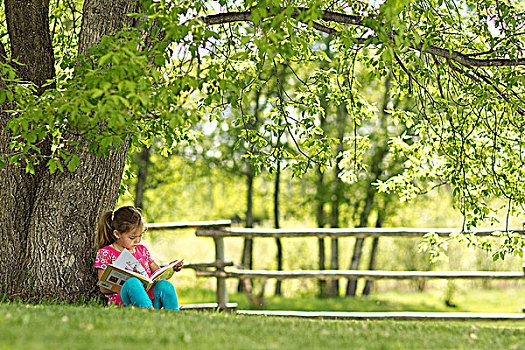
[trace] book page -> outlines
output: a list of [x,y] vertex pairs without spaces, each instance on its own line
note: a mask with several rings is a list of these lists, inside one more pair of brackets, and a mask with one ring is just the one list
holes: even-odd
[[174,268],[183,264],[183,259],[179,259],[166,266],[161,268],[158,270],[151,276],[151,280],[155,281],[163,279],[169,279],[174,273]]
[[112,264],[116,266],[126,270],[132,271],[141,275],[149,279],[149,277],[145,269],[135,257],[125,248],[118,257]]

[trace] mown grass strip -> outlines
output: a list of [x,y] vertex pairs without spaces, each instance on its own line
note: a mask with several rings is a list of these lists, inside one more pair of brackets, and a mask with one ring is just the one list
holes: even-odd
[[424,321],[447,320],[493,321],[525,321],[525,314],[521,313],[480,313],[458,312],[346,312],[312,311],[298,311],[276,310],[239,310],[235,313],[242,315],[262,316],[293,317],[307,319],[324,319],[353,320],[419,320]]

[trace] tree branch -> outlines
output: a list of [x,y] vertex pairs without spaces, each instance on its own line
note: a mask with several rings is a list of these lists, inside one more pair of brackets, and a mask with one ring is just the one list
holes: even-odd
[[[490,80],[490,78],[479,72],[477,72],[479,78],[474,76],[473,74],[451,64],[448,64],[452,69],[466,76],[470,79],[480,84],[480,80],[481,80],[494,89],[500,97],[504,99],[509,105],[515,105],[506,94],[495,84]],[[525,110],[521,106],[517,106],[517,111],[520,115],[525,116]]]
[[[525,65],[525,58],[507,59],[503,58],[487,59],[476,59],[471,57],[476,55],[476,53],[470,54],[463,54],[459,52],[434,46],[424,47],[424,43],[422,42],[416,46],[411,47],[421,52],[439,56],[453,61],[464,66],[473,67],[481,67],[520,66]],[[213,25],[236,22],[251,22],[251,11],[246,11],[242,12],[232,12],[216,14],[203,17],[204,24]],[[322,21],[344,24],[348,24],[365,27],[371,29],[364,21],[365,17],[363,16],[343,14],[331,11],[323,11],[319,17]],[[316,22],[312,22],[314,29],[332,35],[336,35],[341,32]],[[297,19],[301,13],[308,11],[308,8],[296,8],[291,15],[291,18]],[[356,42],[363,45],[366,40],[361,39]],[[277,13],[267,17],[274,17]]]
[[213,15],[210,15],[203,17],[203,22],[208,25],[213,25],[230,23],[235,22],[246,22],[251,21],[251,11],[247,11],[243,12],[235,12],[221,13]]
[[[205,16],[203,19],[204,23],[210,25],[222,24],[236,22],[244,22],[251,21],[251,10],[247,11],[239,12],[229,12]],[[363,25],[363,16],[351,15],[328,11],[323,11],[320,17],[323,21],[356,25]],[[300,7],[295,9],[291,16],[294,19],[298,18],[300,14],[309,10],[310,9]],[[269,15],[268,18],[273,17],[282,11]]]
[[480,67],[484,66],[486,67],[507,66],[516,66],[525,65],[525,58],[507,59],[483,59],[483,60],[471,58],[470,55],[462,54],[458,52],[440,48],[434,46],[430,46],[424,49],[423,48],[423,43],[420,43],[415,49],[422,52],[431,54],[445,58],[451,60],[464,66],[476,67]]

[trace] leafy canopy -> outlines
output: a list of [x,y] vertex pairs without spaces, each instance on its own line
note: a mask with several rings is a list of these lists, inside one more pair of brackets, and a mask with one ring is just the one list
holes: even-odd
[[[74,171],[85,151],[105,154],[126,141],[136,146],[151,143],[154,137],[164,138],[166,151],[176,143],[197,136],[190,126],[199,119],[232,118],[232,123],[245,127],[238,137],[252,145],[251,161],[258,166],[274,170],[276,159],[284,158],[298,176],[317,164],[328,166],[336,156],[331,145],[337,142],[319,127],[324,110],[320,96],[326,96],[326,104],[344,107],[354,129],[345,139],[355,151],[344,153],[345,178],[351,181],[367,168],[361,161],[367,149],[367,136],[359,126],[374,116],[377,109],[369,103],[355,79],[355,69],[366,66],[377,78],[392,74],[392,98],[412,100],[410,108],[390,110],[392,120],[407,127],[406,133],[391,140],[390,151],[406,158],[403,172],[377,184],[380,191],[397,191],[405,200],[445,184],[452,186],[456,205],[465,218],[463,230],[494,222],[497,208],[490,206],[494,198],[503,199],[509,215],[523,217],[525,200],[524,143],[524,48],[525,4],[520,1],[463,0],[361,1],[173,1],[144,1],[137,28],[127,28],[113,37],[106,37],[88,56],[73,60],[61,60],[55,87],[36,97],[33,86],[19,82],[8,64],[1,66],[2,79],[8,88],[0,91],[0,100],[14,103],[8,128],[12,131],[11,152],[0,158],[1,163],[19,164],[32,173],[35,164],[44,163],[52,171]],[[278,92],[265,112],[267,121],[258,128],[250,128],[250,95],[269,85]],[[283,152],[276,141],[283,133],[292,140],[296,150]],[[60,52],[74,52],[75,39],[54,43]],[[521,252],[521,240],[513,241],[503,252]],[[277,78],[282,70],[292,82],[285,86]],[[70,29],[54,34],[67,37],[75,31]],[[327,55],[321,45],[328,45],[332,55]],[[51,11],[56,17],[62,14],[55,8]]]

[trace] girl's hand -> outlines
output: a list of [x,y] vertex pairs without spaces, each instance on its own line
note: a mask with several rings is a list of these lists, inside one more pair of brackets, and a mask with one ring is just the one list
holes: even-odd
[[[182,269],[184,264],[182,263],[179,265],[174,267],[174,271],[176,272],[180,272]],[[170,262],[170,264],[175,262],[177,260]]]

